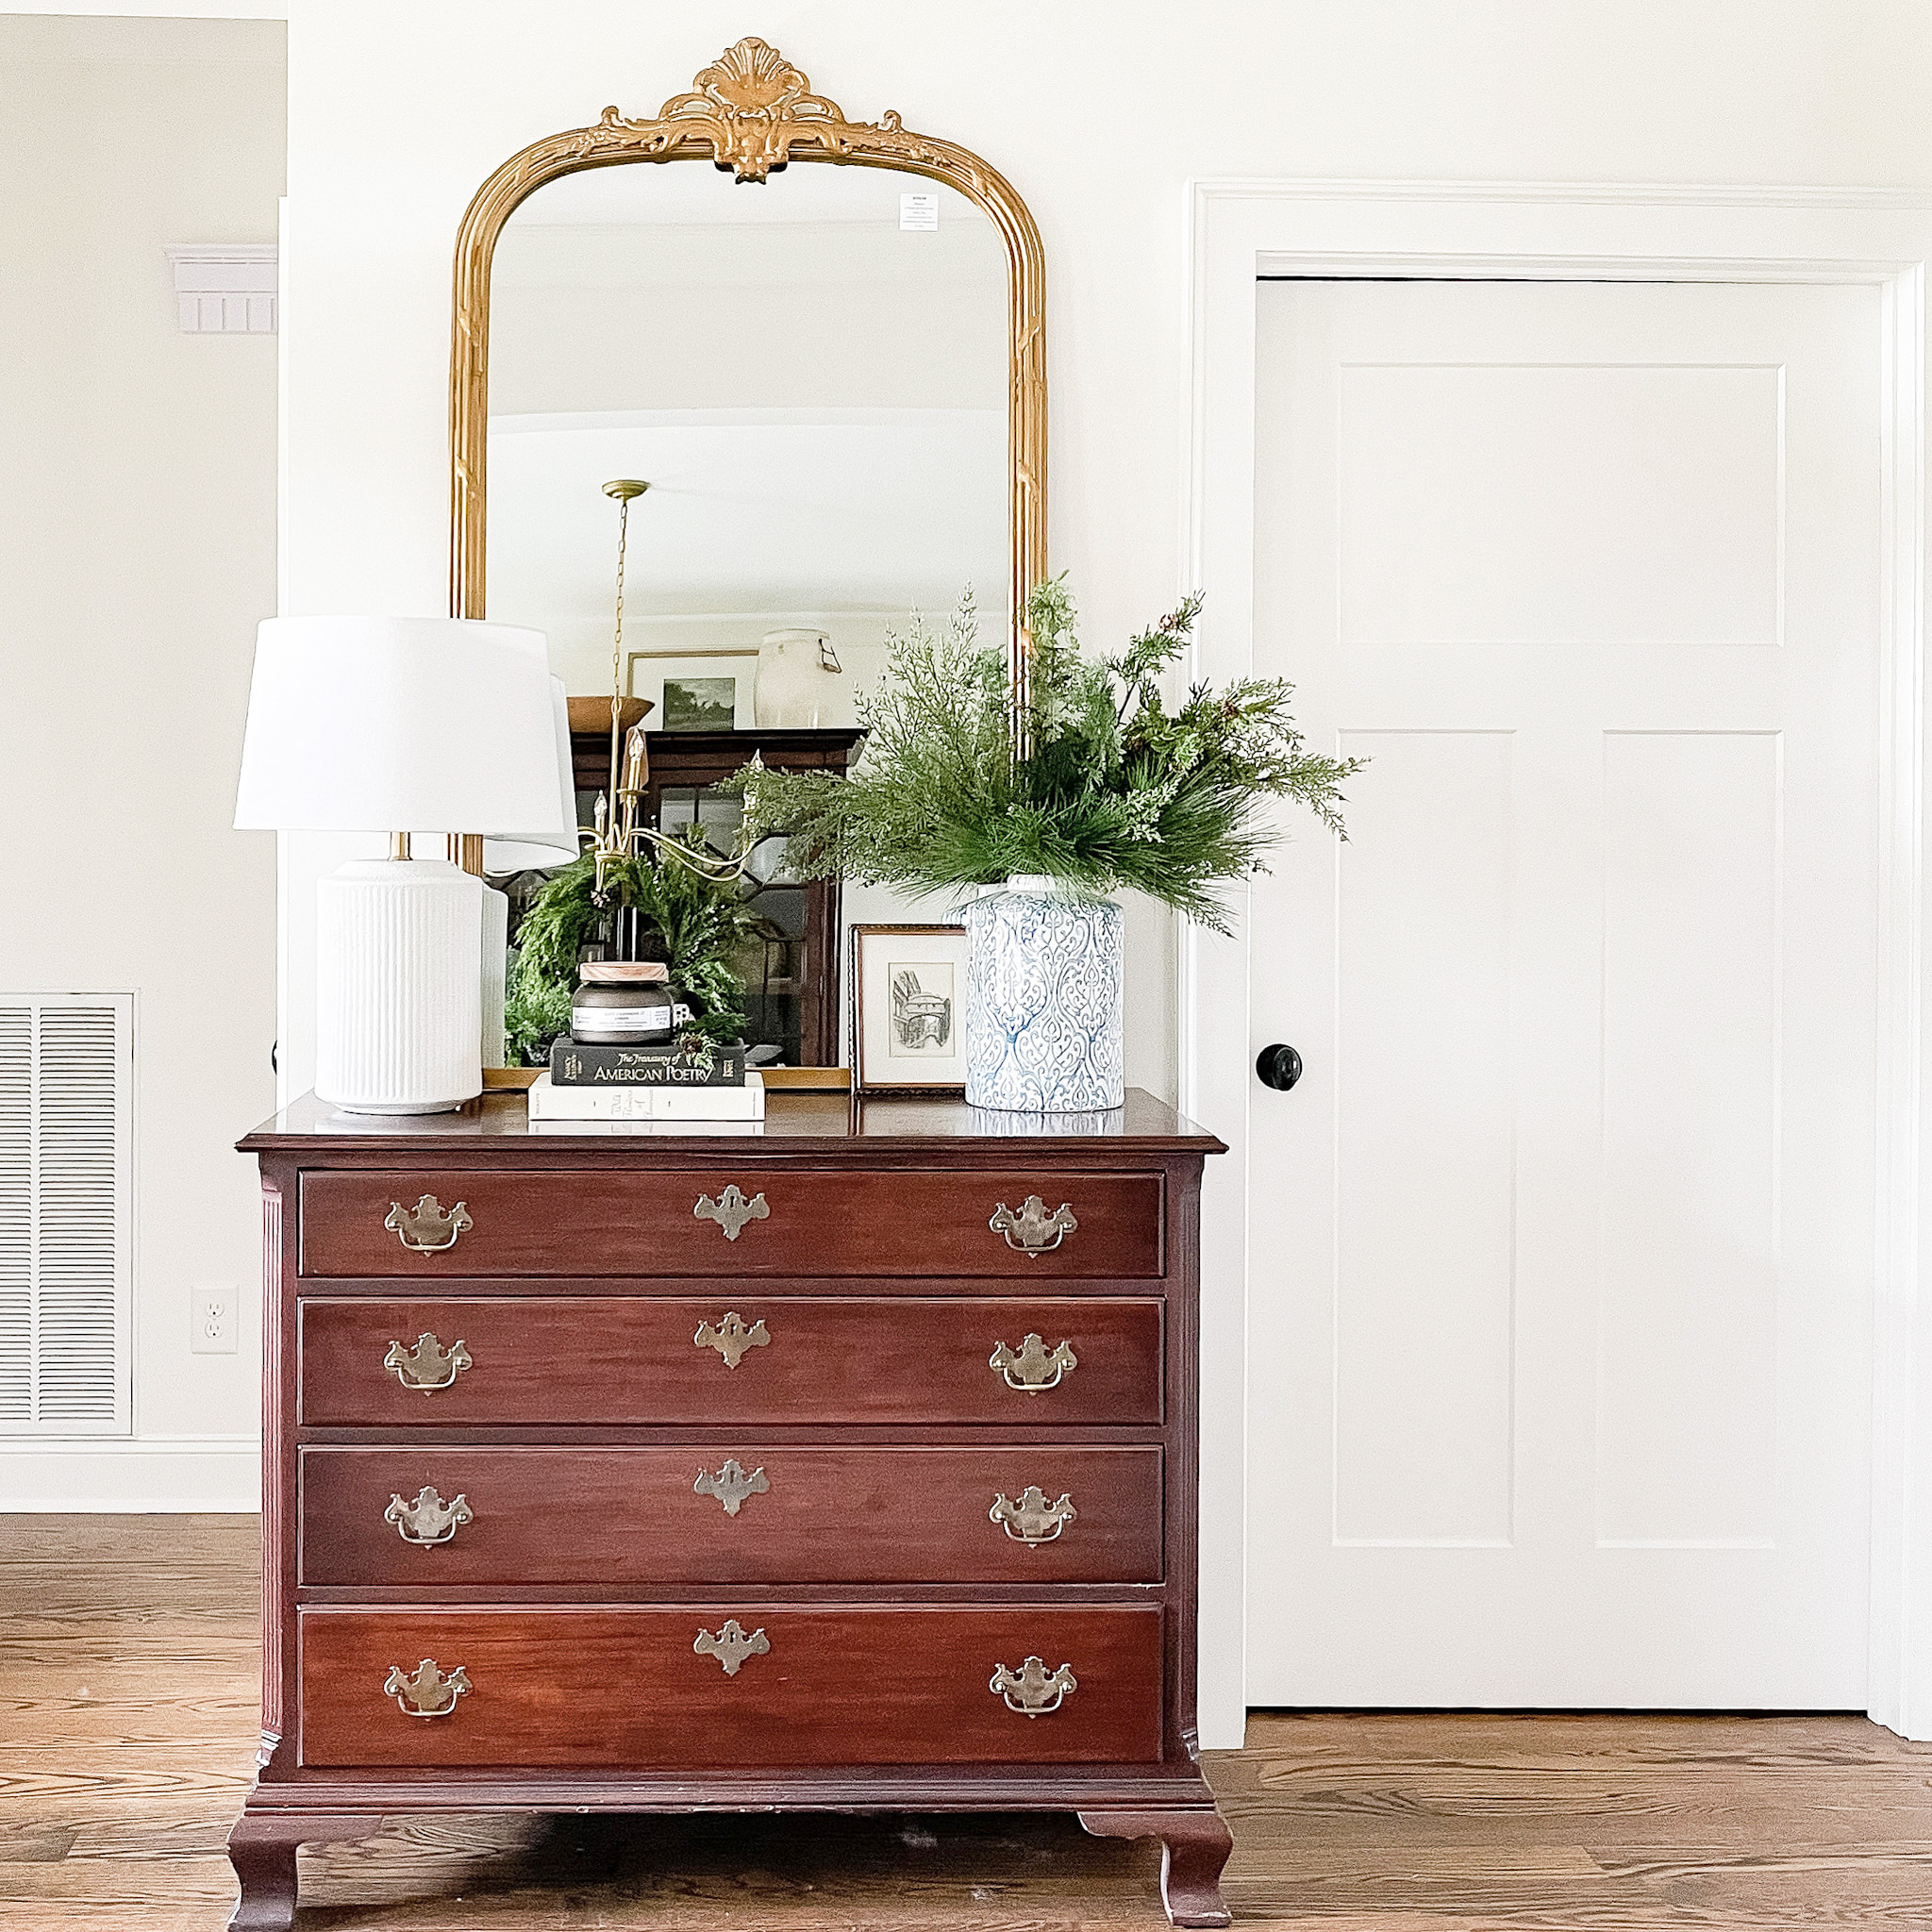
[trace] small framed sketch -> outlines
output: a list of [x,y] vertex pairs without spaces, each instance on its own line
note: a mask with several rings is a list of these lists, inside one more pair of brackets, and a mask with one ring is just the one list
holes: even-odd
[[965,1081],[964,1015],[967,943],[963,925],[854,925],[851,930],[853,1090],[860,1093],[954,1096],[963,1093]]
[[758,651],[747,649],[639,651],[626,653],[628,695],[649,700],[656,708],[648,716],[647,729],[665,732],[751,729],[755,724],[754,693]]

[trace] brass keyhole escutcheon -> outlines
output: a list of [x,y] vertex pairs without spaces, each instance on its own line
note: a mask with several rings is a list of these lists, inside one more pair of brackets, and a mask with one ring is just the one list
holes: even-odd
[[734,1182],[726,1186],[716,1199],[708,1194],[699,1196],[693,1209],[693,1217],[713,1220],[722,1228],[727,1240],[735,1242],[749,1221],[769,1219],[771,1211],[762,1191],[748,1198]]
[[762,1318],[748,1325],[736,1311],[730,1310],[716,1323],[702,1322],[693,1337],[693,1346],[715,1349],[724,1359],[727,1368],[735,1370],[749,1350],[768,1346],[772,1339]]
[[750,1496],[768,1492],[771,1485],[762,1467],[747,1473],[735,1457],[726,1459],[715,1475],[701,1469],[693,1485],[694,1493],[714,1497],[721,1503],[726,1515],[735,1517]]
[[716,1657],[727,1677],[736,1675],[749,1657],[768,1654],[772,1646],[762,1627],[747,1633],[736,1619],[727,1619],[716,1634],[701,1629],[693,1644],[693,1650],[697,1655]]

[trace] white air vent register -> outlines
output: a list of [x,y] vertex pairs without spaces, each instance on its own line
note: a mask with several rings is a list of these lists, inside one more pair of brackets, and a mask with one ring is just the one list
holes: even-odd
[[0,994],[0,1435],[126,1434],[131,1424],[128,1330],[131,1296],[132,994]]
[[274,243],[257,244],[178,244],[167,248],[182,332],[275,334],[278,327],[278,246]]

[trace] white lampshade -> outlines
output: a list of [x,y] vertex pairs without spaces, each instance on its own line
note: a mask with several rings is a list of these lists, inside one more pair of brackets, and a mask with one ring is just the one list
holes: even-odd
[[560,802],[546,640],[535,630],[482,621],[366,617],[270,618],[259,626],[235,820],[238,828],[399,832],[424,826],[453,831],[561,837],[575,828]]
[[[468,833],[561,836],[573,829],[561,799],[546,642],[539,631],[482,622],[431,619],[304,618],[267,620],[259,628],[235,821],[239,828],[409,832],[424,826]],[[352,859],[317,883],[316,1094],[348,1112],[384,1114],[432,1112],[465,1104],[482,1088],[484,885],[444,858],[418,858],[397,839],[387,860]]]
[[576,802],[565,683],[561,678],[551,678],[558,789],[568,832],[528,831],[507,838],[489,838],[484,842],[485,872],[501,874],[534,868],[554,868],[579,856]]

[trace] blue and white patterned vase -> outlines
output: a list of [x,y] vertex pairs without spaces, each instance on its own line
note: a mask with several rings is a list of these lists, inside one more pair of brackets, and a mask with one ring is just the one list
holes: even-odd
[[1045,876],[1017,875],[1001,887],[990,887],[962,909],[969,953],[965,1016],[966,1101],[973,1107],[1025,1112],[1090,1112],[1119,1108],[1124,1102],[1124,964],[1122,911],[1114,902],[1076,897]]

